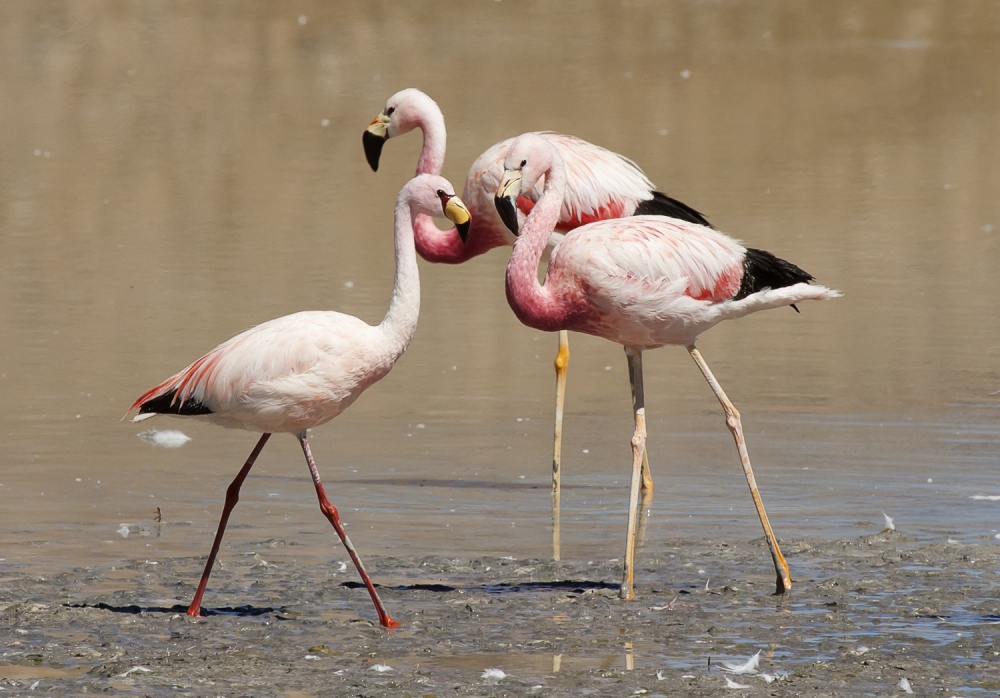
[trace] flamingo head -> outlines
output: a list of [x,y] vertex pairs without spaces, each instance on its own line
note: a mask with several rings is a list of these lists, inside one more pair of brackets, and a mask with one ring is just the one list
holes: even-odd
[[526,133],[516,138],[508,150],[504,162],[504,173],[495,196],[495,205],[500,216],[507,228],[515,235],[519,235],[518,209],[517,204],[518,198],[522,191],[528,192],[533,191],[537,184],[552,167],[553,161],[559,155],[554,146],[538,134]]
[[471,223],[471,215],[467,207],[456,194],[454,188],[448,180],[437,175],[421,174],[412,179],[401,192],[400,197],[408,200],[413,211],[437,217],[444,217],[454,223],[461,239],[465,243]]
[[383,146],[389,138],[407,133],[418,127],[422,127],[429,114],[440,114],[440,109],[432,99],[416,88],[408,88],[394,94],[387,101],[384,110],[374,118],[363,134],[363,142],[366,158],[373,171],[377,171]]

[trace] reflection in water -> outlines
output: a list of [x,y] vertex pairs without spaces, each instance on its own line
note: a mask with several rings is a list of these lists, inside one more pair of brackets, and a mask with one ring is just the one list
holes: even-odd
[[[707,214],[722,230],[800,264],[846,297],[815,311],[760,314],[705,333],[699,346],[740,409],[774,527],[789,537],[846,537],[880,529],[882,509],[908,534],[937,539],[996,535],[995,506],[970,496],[1000,494],[995,469],[1000,342],[994,299],[1000,294],[1000,84],[1000,18],[985,5],[959,0],[911,4],[767,0],[754,6],[697,2],[596,4],[584,14],[554,3],[525,11],[509,3],[435,3],[415,9],[369,2],[183,5],[39,2],[0,4],[0,249],[0,538],[7,564],[70,567],[152,555],[201,555],[214,530],[220,493],[239,467],[228,454],[251,447],[252,434],[184,427],[192,440],[179,450],[155,450],[118,421],[138,389],[199,352],[258,322],[300,310],[333,308],[374,322],[382,316],[392,275],[392,205],[416,158],[420,139],[401,139],[375,176],[362,155],[357,131],[395,90],[416,85],[438,100],[450,125],[446,176],[456,183],[485,146],[526,130],[551,129],[576,135],[635,159],[658,186]],[[503,297],[504,249],[457,267],[421,264],[423,304],[417,335],[393,372],[339,419],[311,436],[317,451],[337,455],[320,464],[355,544],[372,553],[549,556],[552,337],[521,327]],[[682,351],[646,352],[647,427],[660,489],[645,546],[679,537],[740,538],[757,526],[715,403]],[[595,338],[574,336],[563,445],[560,557],[603,561],[621,555],[632,423],[619,350]],[[307,473],[290,442],[264,454],[234,516],[233,544],[274,536],[301,543],[299,561],[339,555],[317,520]],[[159,538],[117,535],[122,522],[148,520],[156,506],[170,523]],[[512,52],[539,72],[496,73],[496,57]],[[437,488],[431,480],[478,485]]]

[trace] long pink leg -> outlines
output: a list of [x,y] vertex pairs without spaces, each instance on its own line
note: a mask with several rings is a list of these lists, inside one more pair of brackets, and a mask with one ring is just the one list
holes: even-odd
[[256,459],[259,455],[271,434],[264,433],[251,453],[243,467],[227,489],[226,498],[222,515],[217,530],[213,545],[197,590],[193,600],[187,611],[187,615],[199,618],[202,599],[213,567],[230,514],[238,501],[241,487]]
[[377,611],[381,625],[386,628],[400,627],[400,623],[392,619],[384,607],[363,565],[340,520],[337,509],[328,499],[323,486],[308,443],[306,433],[302,432],[298,437],[308,465],[316,490],[321,510],[335,529],[352,559],[372,599]]

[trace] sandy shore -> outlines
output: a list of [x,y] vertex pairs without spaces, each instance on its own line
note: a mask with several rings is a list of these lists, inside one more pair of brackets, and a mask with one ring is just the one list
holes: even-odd
[[[837,542],[784,541],[796,584],[790,598],[775,597],[763,543],[667,542],[642,552],[636,602],[617,600],[618,561],[556,562],[510,559],[374,558],[367,561],[391,612],[404,626],[390,633],[373,624],[374,612],[353,571],[337,561],[319,568],[295,564],[294,544],[264,540],[250,549],[225,551],[204,603],[211,616],[196,620],[184,615],[203,561],[199,558],[140,560],[118,569],[93,567],[45,578],[8,573],[0,589],[0,687],[17,693],[35,686],[35,696],[79,694],[229,696],[484,696],[773,695],[824,696],[905,695],[904,677],[916,695],[956,695],[1000,691],[1000,589],[1000,548],[994,544],[917,544],[897,531]],[[726,674],[723,662],[743,661],[760,650],[758,674]],[[487,668],[503,669],[504,678],[483,678]]]

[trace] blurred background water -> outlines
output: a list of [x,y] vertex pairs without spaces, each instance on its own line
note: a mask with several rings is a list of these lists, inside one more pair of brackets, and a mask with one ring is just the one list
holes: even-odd
[[[930,540],[994,538],[1000,526],[1000,411],[1000,331],[997,320],[1000,250],[1000,5],[986,1],[524,2],[72,2],[17,0],[0,4],[0,553],[5,565],[55,570],[128,558],[207,553],[227,485],[254,444],[254,435],[165,418],[138,425],[118,422],[135,397],[230,336],[262,321],[302,309],[337,309],[378,323],[387,308],[393,273],[392,219],[394,196],[416,166],[419,133],[389,141],[377,176],[364,163],[360,133],[395,90],[415,85],[438,100],[450,129],[445,174],[460,190],[469,164],[490,144],[528,130],[549,129],[574,134],[633,158],[661,189],[704,212],[720,229],[799,264],[845,298],[759,314],[707,332],[698,345],[741,413],[759,485],[779,537],[846,538],[883,528],[882,510],[906,533]],[[420,264],[424,300],[417,335],[393,372],[312,439],[320,470],[361,554],[551,557],[549,478],[556,339],[519,325],[503,298],[504,248],[460,266]],[[657,483],[646,538],[746,539],[761,533],[719,405],[684,351],[674,348],[645,354],[650,458]],[[631,423],[627,370],[620,346],[573,334],[564,443],[562,558],[619,557],[624,537]],[[299,559],[328,560],[344,556],[317,505],[296,442],[273,438],[244,487],[227,541],[297,540]],[[182,429],[193,439],[181,449],[156,448],[135,437],[150,427]],[[123,522],[149,533],[158,507],[166,524],[148,536],[118,534]]]

